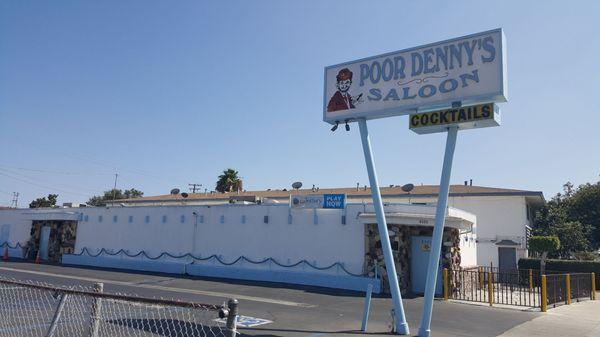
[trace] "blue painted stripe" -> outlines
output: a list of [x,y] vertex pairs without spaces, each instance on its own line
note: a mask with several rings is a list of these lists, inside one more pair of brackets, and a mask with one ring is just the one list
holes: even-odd
[[254,269],[231,266],[217,266],[193,264],[180,262],[172,262],[126,259],[106,257],[94,257],[65,254],[62,258],[62,264],[85,265],[100,267],[135,270],[150,271],[177,274],[242,280],[272,282],[323,287],[338,289],[358,291],[366,291],[368,284],[373,284],[373,293],[381,293],[381,279],[344,275],[320,274],[316,272],[307,273],[296,271],[281,271],[266,269]]

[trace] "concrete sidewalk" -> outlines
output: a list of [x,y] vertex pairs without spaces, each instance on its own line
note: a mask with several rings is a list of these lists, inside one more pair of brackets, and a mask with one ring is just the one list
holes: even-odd
[[561,306],[550,310],[546,313],[534,319],[521,324],[503,333],[500,337],[533,336],[553,337],[555,336],[600,337],[600,300],[588,301]]

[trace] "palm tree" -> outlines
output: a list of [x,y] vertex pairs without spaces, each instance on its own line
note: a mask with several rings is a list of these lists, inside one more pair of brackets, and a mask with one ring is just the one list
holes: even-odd
[[241,179],[238,175],[238,171],[233,169],[229,168],[225,170],[224,169],[223,173],[218,178],[216,185],[216,190],[223,193],[237,191],[241,191],[243,183]]

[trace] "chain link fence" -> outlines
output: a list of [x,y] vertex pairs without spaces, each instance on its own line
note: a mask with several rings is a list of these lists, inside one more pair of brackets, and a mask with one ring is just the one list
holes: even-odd
[[237,300],[230,299],[227,306],[162,299],[140,297],[129,295],[104,293],[102,284],[98,283],[91,287],[80,286],[63,287],[37,282],[0,278],[0,336],[12,337],[57,336],[71,337],[156,336],[174,337],[209,336],[215,337],[224,336],[231,337],[236,335]]

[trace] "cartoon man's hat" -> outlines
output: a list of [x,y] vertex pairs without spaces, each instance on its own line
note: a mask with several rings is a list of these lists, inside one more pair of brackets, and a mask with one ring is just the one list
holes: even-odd
[[352,80],[353,74],[348,68],[344,68],[340,70],[337,75],[336,78],[337,81],[341,81],[349,79]]

